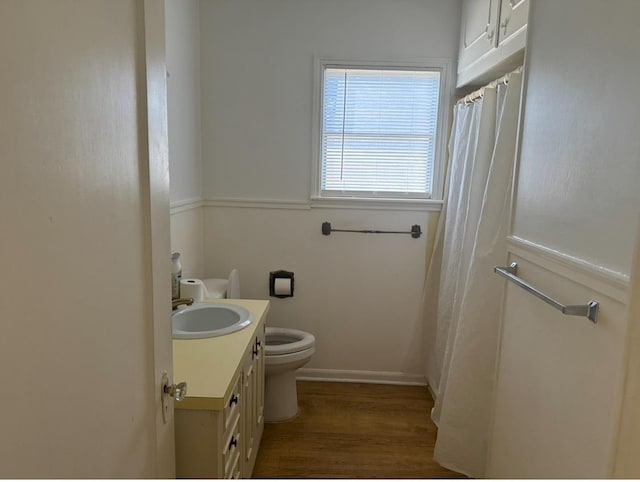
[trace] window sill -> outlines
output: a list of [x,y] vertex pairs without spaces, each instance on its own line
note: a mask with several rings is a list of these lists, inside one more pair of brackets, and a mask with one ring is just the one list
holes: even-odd
[[311,196],[310,208],[341,209],[359,209],[388,210],[440,212],[444,201],[439,200],[427,199],[362,198],[338,197],[327,197]]

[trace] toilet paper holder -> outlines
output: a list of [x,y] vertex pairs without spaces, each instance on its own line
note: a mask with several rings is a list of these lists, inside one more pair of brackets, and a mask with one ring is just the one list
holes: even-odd
[[[284,298],[293,297],[294,289],[294,273],[288,271],[280,270],[270,272],[269,285],[269,293],[271,297]],[[276,279],[290,280],[290,289],[288,293],[276,293]]]

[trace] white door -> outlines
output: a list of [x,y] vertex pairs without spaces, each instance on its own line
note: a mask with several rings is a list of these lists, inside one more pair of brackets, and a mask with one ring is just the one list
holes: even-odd
[[0,251],[0,361],[3,391],[0,415],[0,478],[109,478],[170,477],[174,475],[173,424],[163,422],[160,399],[160,377],[164,369],[171,375],[168,188],[163,0],[0,0]]
[[[510,260],[520,263],[518,276],[564,304],[585,304],[592,299],[600,302],[600,313],[596,325],[584,317],[565,315],[512,283],[507,283],[496,389],[493,433],[491,437],[487,476],[495,478],[610,478],[613,470],[625,373],[625,348],[629,342],[627,314],[629,277],[640,213],[639,166],[640,139],[636,128],[640,117],[640,99],[634,95],[640,73],[640,50],[630,47],[637,44],[636,22],[640,14],[640,3],[635,0],[616,0],[616,8],[601,0],[531,1],[529,40],[527,47],[526,84],[512,234],[509,240]],[[598,35],[605,11],[608,18],[605,35]]]

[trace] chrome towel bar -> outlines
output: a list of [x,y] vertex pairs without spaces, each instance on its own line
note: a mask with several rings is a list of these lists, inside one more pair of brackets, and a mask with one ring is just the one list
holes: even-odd
[[494,272],[512,282],[543,301],[552,306],[566,315],[581,316],[585,316],[594,323],[597,322],[599,307],[599,303],[593,300],[584,305],[565,305],[557,301],[528,283],[517,276],[517,271],[518,265],[514,262],[508,267],[494,267]]

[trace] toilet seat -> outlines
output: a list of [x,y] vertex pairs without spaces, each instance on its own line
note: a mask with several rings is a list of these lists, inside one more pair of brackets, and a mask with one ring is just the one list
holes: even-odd
[[306,350],[313,347],[315,343],[315,337],[311,334],[299,330],[282,328],[266,327],[266,357],[273,356],[290,354]]

